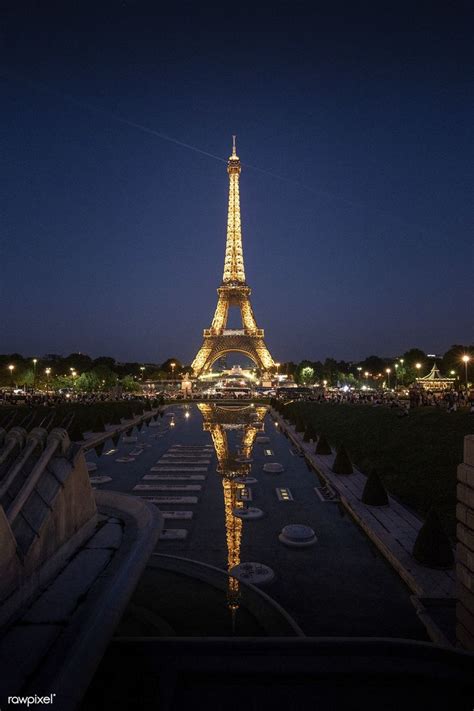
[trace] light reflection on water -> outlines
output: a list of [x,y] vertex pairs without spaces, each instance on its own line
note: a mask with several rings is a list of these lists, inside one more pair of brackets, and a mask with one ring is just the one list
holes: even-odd
[[[241,497],[246,485],[244,480],[250,472],[252,452],[257,434],[263,430],[263,421],[267,411],[267,407],[250,404],[239,406],[225,406],[214,403],[202,403],[197,405],[203,417],[203,430],[210,432],[218,463],[217,471],[222,475],[227,549],[227,569],[229,573],[240,561],[240,553],[243,525],[243,520],[234,515],[234,511],[245,508],[247,504]],[[227,601],[234,621],[240,602],[240,585],[236,578],[228,576]]]

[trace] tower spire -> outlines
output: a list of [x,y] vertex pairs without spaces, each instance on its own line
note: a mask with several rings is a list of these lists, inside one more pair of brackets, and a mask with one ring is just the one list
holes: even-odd
[[[214,362],[227,352],[234,351],[243,353],[252,360],[262,372],[268,372],[276,367],[264,340],[264,331],[257,326],[250,299],[251,289],[246,283],[242,245],[239,187],[239,180],[241,169],[241,163],[236,151],[235,135],[233,136],[232,153],[228,160],[227,167],[229,178],[229,196],[226,247],[222,284],[218,287],[218,302],[210,328],[204,329],[202,345],[194,359],[191,367],[196,376],[209,372]],[[230,306],[239,307],[242,323],[242,329],[228,329],[227,325]]]
[[234,283],[245,283],[245,272],[243,256],[240,209],[239,178],[241,171],[241,166],[240,161],[236,153],[236,136],[233,135],[232,155],[229,157],[227,171],[229,175],[229,195],[227,229],[227,233],[223,280],[223,284]]

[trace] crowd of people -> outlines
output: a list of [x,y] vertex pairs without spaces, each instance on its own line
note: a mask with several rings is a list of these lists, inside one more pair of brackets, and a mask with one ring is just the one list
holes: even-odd
[[12,391],[5,390],[0,392],[0,405],[10,406],[23,405],[30,407],[42,406],[51,407],[67,404],[82,404],[86,405],[104,402],[115,402],[119,401],[130,402],[147,399],[155,399],[149,395],[142,393],[124,393],[118,396],[116,393],[100,392],[93,393],[87,392],[79,392],[72,395],[68,393],[37,392],[20,395],[13,393]]
[[352,391],[334,390],[326,390],[325,392],[307,396],[303,399],[318,402],[336,404],[340,403],[349,404],[358,404],[376,406],[385,406],[400,410],[400,416],[407,416],[411,410],[420,407],[434,407],[443,409],[449,412],[454,412],[462,408],[468,408],[470,413],[474,415],[474,391],[469,392],[461,389],[438,392],[415,388],[408,391],[399,392],[387,391],[368,391],[356,390]]
[[[334,404],[341,403],[358,405],[383,406],[399,409],[401,416],[407,416],[411,410],[420,407],[435,407],[451,412],[468,408],[470,413],[474,414],[474,390],[468,391],[463,389],[438,392],[417,388],[413,388],[408,391],[392,391],[384,390],[376,391],[329,389],[312,393],[292,393],[286,388],[284,394],[272,393],[285,399],[302,399],[315,402]],[[19,395],[10,390],[0,390],[0,406],[25,405],[30,407],[43,405],[48,407],[61,405],[66,403],[87,405],[101,402],[147,400],[156,398],[157,394],[153,392],[133,393],[121,393],[100,391],[95,393],[87,392],[64,393],[58,392],[32,392]],[[182,392],[165,393],[159,393],[167,399],[174,399],[185,396]],[[206,399],[202,393],[194,393],[194,399]]]

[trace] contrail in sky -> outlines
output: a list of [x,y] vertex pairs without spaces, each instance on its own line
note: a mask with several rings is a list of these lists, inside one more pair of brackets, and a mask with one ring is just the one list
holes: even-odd
[[[29,85],[34,88],[55,96],[78,107],[108,118],[116,122],[136,129],[147,134],[213,159],[223,163],[227,163],[227,159],[204,150],[196,146],[187,143],[149,127],[122,117],[110,111],[106,110],[62,92],[58,92],[40,82],[31,80],[9,71],[8,73],[4,71],[2,78],[6,80],[15,80]],[[291,178],[285,177],[242,161],[242,165],[252,170],[289,184],[302,188],[308,192],[342,202],[350,206],[373,211],[390,218],[403,225],[423,231],[427,231],[427,228],[406,221],[384,210],[369,206],[364,203],[351,200],[329,191],[318,189]]]

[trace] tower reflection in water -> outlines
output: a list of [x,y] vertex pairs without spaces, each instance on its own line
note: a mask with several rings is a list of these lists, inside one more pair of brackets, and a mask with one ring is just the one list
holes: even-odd
[[[234,515],[234,511],[245,508],[246,479],[251,471],[251,458],[253,446],[258,432],[263,431],[263,421],[267,411],[267,407],[250,404],[243,406],[225,406],[212,403],[200,403],[198,407],[203,417],[203,429],[210,432],[218,462],[217,471],[221,474],[223,487],[227,551],[227,569],[229,573],[240,561],[240,553],[243,523],[242,519]],[[229,576],[227,593],[228,605],[233,617],[234,622],[240,599],[240,585],[236,578]],[[237,436],[234,441],[234,449],[230,445],[228,434],[235,431]]]

